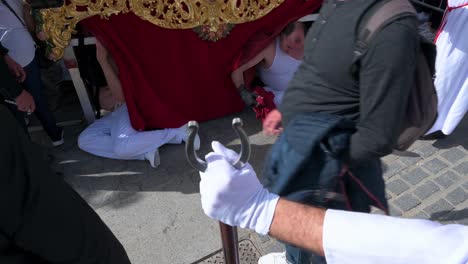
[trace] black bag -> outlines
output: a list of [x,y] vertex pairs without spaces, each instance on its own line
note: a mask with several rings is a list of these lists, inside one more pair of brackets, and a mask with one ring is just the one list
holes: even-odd
[[[408,103],[400,134],[395,149],[402,151],[408,148],[431,128],[436,120],[437,116],[437,108],[438,104],[436,91],[433,80],[435,69],[436,48],[433,43],[429,42],[420,35],[420,49],[415,73],[414,84],[410,92]],[[393,21],[402,17],[409,16],[415,16],[416,12],[413,6],[406,0],[383,0],[371,7],[358,26],[357,39],[355,46],[353,67],[352,71],[356,72],[357,63],[365,53],[374,36],[384,27]]]
[[39,42],[36,42],[37,46],[36,49],[35,53],[35,57],[41,69],[46,69],[50,67],[55,63],[54,61],[49,59],[46,55],[47,51],[47,47],[46,44],[42,44],[42,43],[37,44]]
[[64,3],[64,1],[62,0],[31,0],[30,2],[31,8],[40,10],[38,9],[54,8],[61,7]]

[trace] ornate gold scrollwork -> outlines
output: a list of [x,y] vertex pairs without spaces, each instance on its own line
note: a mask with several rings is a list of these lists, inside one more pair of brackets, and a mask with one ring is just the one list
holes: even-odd
[[51,57],[56,59],[61,58],[65,49],[68,45],[77,23],[84,19],[99,14],[103,19],[115,14],[132,12],[141,18],[163,28],[178,29],[198,28],[196,32],[200,33],[200,29],[206,35],[205,39],[215,41],[220,38],[225,37],[234,24],[239,24],[259,19],[281,4],[285,0],[70,0],[60,8],[46,9],[41,12],[44,21],[43,30],[48,36],[53,46]]

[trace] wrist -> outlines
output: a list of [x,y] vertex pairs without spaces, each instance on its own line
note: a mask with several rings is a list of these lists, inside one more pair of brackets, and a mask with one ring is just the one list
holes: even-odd
[[260,234],[266,235],[269,233],[271,225],[273,221],[274,213],[275,215],[276,206],[279,200],[279,196],[275,194],[271,193],[266,189],[262,188],[257,194],[255,198],[256,204],[255,208],[252,213],[245,226],[239,225],[242,227],[251,229]]

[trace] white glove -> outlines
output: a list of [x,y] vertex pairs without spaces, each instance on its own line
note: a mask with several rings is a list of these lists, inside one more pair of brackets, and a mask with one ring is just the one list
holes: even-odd
[[209,153],[205,158],[208,166],[205,172],[200,172],[201,179],[200,188],[202,207],[205,213],[210,217],[232,226],[238,226],[245,228],[252,229],[261,234],[268,234],[272,221],[274,213],[279,196],[271,193],[261,185],[251,165],[247,163],[242,169],[238,170],[232,166],[233,162],[238,159],[238,153],[226,148],[219,142],[213,140],[212,147],[214,152]]

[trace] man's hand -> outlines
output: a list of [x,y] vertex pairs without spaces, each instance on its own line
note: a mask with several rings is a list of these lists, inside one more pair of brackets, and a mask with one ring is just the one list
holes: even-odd
[[20,65],[8,55],[5,55],[4,58],[5,62],[8,66],[10,70],[15,77],[17,78],[18,82],[24,82],[25,78],[26,78],[26,74],[22,66]]
[[33,98],[30,93],[25,90],[23,90],[19,96],[15,99],[15,101],[17,105],[18,110],[24,112],[31,113],[35,111],[35,103]]
[[283,128],[281,123],[282,117],[280,112],[276,109],[275,109],[268,114],[264,122],[263,123],[263,130],[264,134],[269,135],[278,135],[282,132]]
[[238,170],[231,165],[237,159],[238,154],[231,150],[226,148],[218,142],[214,141],[212,147],[214,151],[206,155],[207,169],[204,173],[200,172],[201,179],[200,186],[201,199],[204,212],[210,217],[216,219],[229,225],[252,229],[261,234],[268,234],[277,203],[279,198],[277,195],[269,193],[260,183],[251,165],[247,163],[242,169]]

